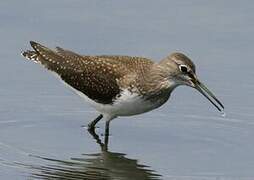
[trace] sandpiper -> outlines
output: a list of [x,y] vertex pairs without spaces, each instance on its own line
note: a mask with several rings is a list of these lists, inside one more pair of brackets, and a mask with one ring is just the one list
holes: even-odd
[[79,95],[91,104],[100,114],[96,119],[89,123],[88,129],[94,132],[95,124],[103,118],[106,120],[106,135],[109,131],[109,124],[111,120],[119,116],[129,116],[139,114],[150,111],[159,107],[165,103],[169,98],[172,91],[179,85],[186,85],[196,89],[206,97],[218,110],[222,112],[224,108],[222,104],[205,85],[198,80],[194,63],[184,54],[177,52],[173,53],[157,63],[149,59],[141,57],[119,56],[111,56],[107,55],[93,56],[80,55],[71,51],[56,47],[56,50],[52,50],[38,43],[31,41],[30,43],[34,51],[27,50],[21,54],[28,59],[40,64],[55,74],[67,85]]

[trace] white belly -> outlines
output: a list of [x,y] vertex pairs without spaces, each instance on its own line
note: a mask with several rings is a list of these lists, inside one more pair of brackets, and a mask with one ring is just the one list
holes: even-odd
[[162,99],[158,98],[157,100],[152,102],[148,100],[146,100],[137,94],[133,93],[131,93],[127,90],[124,90],[122,93],[121,97],[115,101],[113,106],[112,108],[114,112],[115,113],[119,116],[129,116],[139,114],[150,111],[156,108],[157,108],[166,102],[167,98],[166,99]]
[[76,90],[75,90],[77,94],[81,96],[83,98],[97,110],[103,114],[107,114],[114,117],[119,116],[129,116],[139,114],[150,111],[156,108],[157,108],[166,102],[167,98],[165,99],[159,99],[156,101],[150,102],[152,101],[147,101],[140,97],[138,94],[132,93],[126,90],[123,91],[121,96],[112,105],[110,104],[101,104],[96,102],[92,100],[82,93]]

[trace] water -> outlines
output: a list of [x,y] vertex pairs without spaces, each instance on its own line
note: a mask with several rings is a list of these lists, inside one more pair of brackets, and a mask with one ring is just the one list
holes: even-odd
[[[190,180],[247,180],[254,179],[253,139],[254,135],[253,90],[253,66],[254,22],[253,1],[148,1],[72,1],[21,1],[13,0],[0,2],[0,17],[1,23],[0,34],[1,60],[0,73],[0,179],[46,179],[50,177],[61,179],[143,179]],[[36,64],[24,60],[20,55],[21,50],[29,48],[29,40],[37,41],[50,47],[59,46],[84,54],[118,54],[150,57],[158,61],[173,51],[182,51],[192,58],[196,65],[199,78],[212,90],[225,106],[227,117],[222,117],[216,110],[199,92],[187,87],[179,87],[173,93],[169,102],[159,109],[139,116],[119,118],[111,123],[111,128],[108,149],[104,149],[104,122],[98,123],[97,136],[89,134],[83,127],[99,114],[70,91],[49,73]]]

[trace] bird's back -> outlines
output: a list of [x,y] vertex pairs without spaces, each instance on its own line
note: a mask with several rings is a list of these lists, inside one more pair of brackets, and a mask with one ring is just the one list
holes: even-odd
[[31,46],[33,47],[34,51],[29,51],[23,52],[23,56],[24,56],[28,59],[33,60],[41,64],[49,70],[54,72],[58,74],[61,78],[65,82],[75,89],[81,92],[90,98],[99,103],[105,104],[109,104],[113,103],[114,99],[119,95],[121,91],[121,87],[128,86],[132,83],[131,81],[136,79],[140,74],[143,74],[152,67],[153,61],[146,58],[125,56],[82,56],[71,51],[67,50],[57,47],[56,51],[50,49],[35,42],[31,42]]

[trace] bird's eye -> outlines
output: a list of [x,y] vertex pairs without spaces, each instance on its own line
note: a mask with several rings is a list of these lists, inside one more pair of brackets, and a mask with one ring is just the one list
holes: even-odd
[[188,69],[186,65],[179,65],[179,68],[181,72],[186,73],[188,72]]

